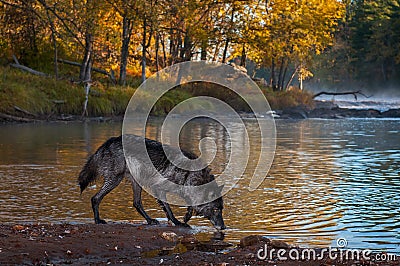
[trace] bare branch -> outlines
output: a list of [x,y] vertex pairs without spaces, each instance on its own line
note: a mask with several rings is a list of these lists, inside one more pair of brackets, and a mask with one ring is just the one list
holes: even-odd
[[368,98],[372,97],[372,95],[368,96],[361,92],[363,91],[359,90],[358,91],[340,92],[327,92],[323,91],[318,93],[313,96],[313,99],[322,95],[331,95],[335,96],[342,95],[353,95],[356,101],[357,99],[357,94],[364,96],[364,97]]

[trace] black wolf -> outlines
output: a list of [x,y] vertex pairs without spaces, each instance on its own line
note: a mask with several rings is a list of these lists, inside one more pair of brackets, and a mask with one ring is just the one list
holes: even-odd
[[[146,220],[148,224],[158,224],[157,220],[150,217],[145,211],[142,205],[141,198],[142,187],[138,184],[129,171],[124,155],[122,140],[122,136],[110,138],[92,155],[88,159],[80,173],[78,178],[81,194],[86,187],[100,177],[104,177],[104,183],[102,187],[91,199],[95,223],[107,223],[99,217],[99,205],[103,198],[116,187],[117,187],[125,176],[131,181],[134,197],[133,205],[136,209]],[[201,170],[195,171],[184,170],[176,166],[169,161],[160,142],[146,138],[144,141],[149,158],[158,172],[164,178],[179,185],[198,186],[212,182],[216,184],[214,176],[210,174],[210,169],[207,167]],[[176,219],[168,203],[159,199],[157,201],[163,209],[168,219],[176,225],[186,226],[193,213],[203,216],[209,219],[216,229],[222,230],[226,228],[222,217],[223,201],[221,196],[222,186],[217,186],[212,193],[218,193],[215,200],[211,202],[194,206],[189,206],[183,223]],[[129,147],[133,147],[138,146],[140,141],[143,143],[143,138],[132,135],[124,135],[124,141],[127,140]],[[146,167],[140,158],[134,158],[135,165],[134,167],[138,169]],[[184,150],[180,150],[184,156],[192,160],[197,158],[197,156]],[[135,171],[135,175],[144,175],[143,171]],[[199,195],[188,195],[189,199],[192,199]],[[178,150],[178,149],[170,147],[172,149]]]

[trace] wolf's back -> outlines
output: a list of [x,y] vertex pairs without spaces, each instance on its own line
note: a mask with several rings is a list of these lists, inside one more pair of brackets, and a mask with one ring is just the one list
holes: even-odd
[[[78,179],[81,191],[82,192],[92,183],[94,183],[98,178],[103,177],[110,181],[117,178],[118,176],[127,174],[127,166],[125,160],[122,140],[122,136],[117,137],[112,137],[102,144],[94,154],[90,156],[80,173]],[[160,142],[133,135],[125,135],[125,143],[128,147],[127,153],[136,159],[137,166],[138,168],[142,164],[146,166],[144,168],[148,167],[147,162],[141,155],[145,153],[142,150],[143,139],[144,140],[148,155],[153,165],[158,171],[162,172],[172,165],[163,149],[163,146]],[[187,176],[185,170],[184,173],[180,175],[172,175],[177,180],[169,180],[178,183],[184,183]],[[196,159],[197,156],[187,151],[181,150],[184,156],[190,159]],[[174,155],[179,149],[171,147],[167,149],[171,149]],[[207,180],[199,180],[203,181],[207,184]]]

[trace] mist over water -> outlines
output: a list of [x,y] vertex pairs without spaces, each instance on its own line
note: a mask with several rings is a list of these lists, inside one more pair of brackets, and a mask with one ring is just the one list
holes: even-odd
[[358,91],[360,90],[362,94],[357,94],[357,99],[352,95],[338,95],[334,96],[328,95],[323,95],[316,98],[316,100],[323,101],[328,101],[332,102],[336,104],[342,108],[355,109],[373,109],[378,111],[383,112],[387,111],[391,109],[400,109],[400,88],[384,88],[368,89],[356,87],[351,87],[339,89],[325,88],[321,89],[321,88],[312,86],[310,89],[311,92],[315,94],[322,91],[329,92],[347,92]]
[[329,101],[336,104],[341,108],[354,109],[364,110],[371,109],[377,110],[381,112],[387,111],[391,109],[400,109],[400,98],[378,98],[372,97],[367,99],[360,97],[359,100],[355,100],[353,96],[339,96],[331,97],[325,96],[327,97],[319,97],[318,100],[325,101]]

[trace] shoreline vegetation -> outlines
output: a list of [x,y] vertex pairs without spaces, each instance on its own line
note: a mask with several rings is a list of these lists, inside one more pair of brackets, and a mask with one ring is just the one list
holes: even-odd
[[[85,93],[82,84],[67,80],[56,80],[51,78],[38,76],[7,67],[0,67],[0,121],[5,122],[65,121],[90,120],[99,121],[122,120],[127,105],[140,82],[133,82],[134,86],[123,86],[113,85],[103,81],[97,81],[92,85],[89,95],[87,114],[82,115],[85,98]],[[294,88],[290,90],[277,92],[265,87],[260,86],[277,118],[288,119],[323,118],[346,118],[350,117],[363,118],[400,118],[400,109],[394,109],[383,112],[376,110],[360,110],[340,108],[331,101],[319,101],[313,99],[313,94],[307,91]],[[214,84],[187,84],[168,93],[157,102],[150,115],[161,116],[166,115],[174,106],[191,97],[205,95],[215,97],[228,103],[244,117],[252,116],[247,105],[231,91],[222,87],[216,88]]]

